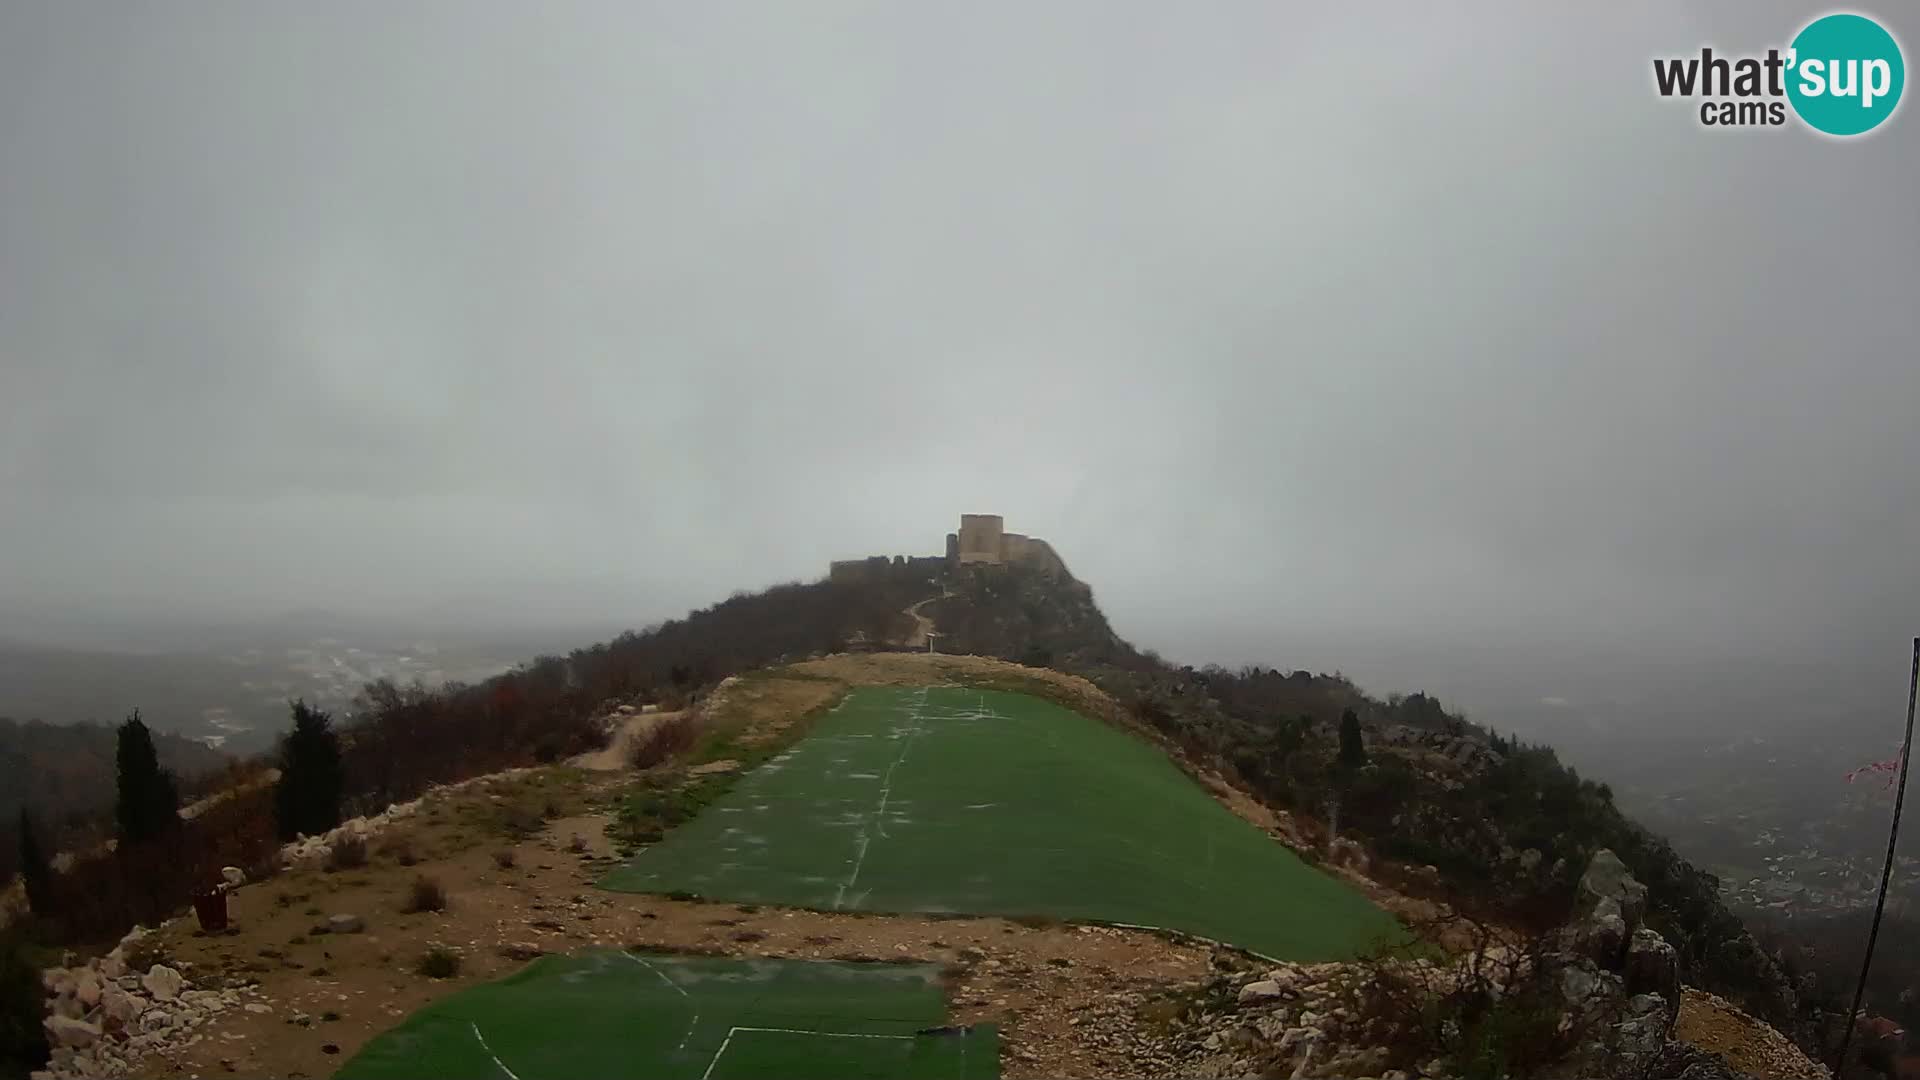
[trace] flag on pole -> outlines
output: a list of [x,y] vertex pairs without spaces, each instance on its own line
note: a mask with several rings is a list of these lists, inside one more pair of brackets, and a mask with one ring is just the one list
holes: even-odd
[[1858,777],[1863,775],[1881,773],[1885,774],[1884,787],[1892,788],[1896,781],[1901,758],[1901,754],[1897,753],[1892,757],[1883,761],[1871,762],[1857,769],[1848,772],[1845,777],[1847,783],[1852,783]]

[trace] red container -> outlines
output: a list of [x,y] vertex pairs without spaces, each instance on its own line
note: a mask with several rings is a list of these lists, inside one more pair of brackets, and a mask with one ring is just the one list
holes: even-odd
[[196,895],[193,901],[194,908],[201,928],[209,934],[225,930],[228,925],[227,897],[223,887]]

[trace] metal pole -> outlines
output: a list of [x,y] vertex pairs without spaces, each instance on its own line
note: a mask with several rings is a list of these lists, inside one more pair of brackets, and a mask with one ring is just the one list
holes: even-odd
[[1846,1056],[1857,1017],[1861,1008],[1895,860],[1895,852],[1913,739],[1916,693],[1920,691],[1920,638],[1915,638],[1904,742],[1901,749],[1896,794],[1884,867],[1866,949],[1851,1007],[1844,1021],[1839,1052],[1834,1061],[1835,1076],[1843,1075]]

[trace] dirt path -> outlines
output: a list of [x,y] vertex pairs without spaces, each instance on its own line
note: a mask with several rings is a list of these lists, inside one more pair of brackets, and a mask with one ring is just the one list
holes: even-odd
[[610,737],[606,747],[579,755],[569,761],[572,766],[599,772],[623,771],[629,768],[630,754],[635,743],[655,726],[670,718],[679,716],[679,712],[651,712],[630,714],[622,718]]
[[906,614],[915,620],[916,626],[909,634],[904,644],[912,648],[926,648],[930,634],[934,633],[934,623],[931,617],[924,615],[921,610],[927,604],[946,597],[930,597],[915,603],[905,610]]

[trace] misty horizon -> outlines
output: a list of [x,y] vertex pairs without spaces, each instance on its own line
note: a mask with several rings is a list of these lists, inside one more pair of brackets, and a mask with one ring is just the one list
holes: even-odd
[[204,34],[164,12],[15,7],[0,20],[0,494],[0,638],[75,639],[321,611],[358,619],[536,632],[636,628],[867,554],[936,554],[957,513],[986,511],[1054,544],[1127,639],[1180,661],[1344,670],[1381,689],[1464,695],[1577,699],[1581,661],[1818,670],[1825,681],[1900,676],[1920,601],[1910,544],[1920,532],[1920,363],[1920,228],[1908,188],[1920,165],[1912,116],[1847,144],[1790,133],[1708,135],[1652,94],[1646,60],[1698,46],[1765,47],[1811,10],[1772,4],[1560,13],[1514,5],[1489,30],[1435,10],[1408,8],[1391,40],[1361,15],[1233,6],[1204,21],[1162,8],[1065,7],[1004,19],[876,6],[827,22],[773,9],[752,25],[690,8],[573,8],[536,17],[507,7],[235,9]]

